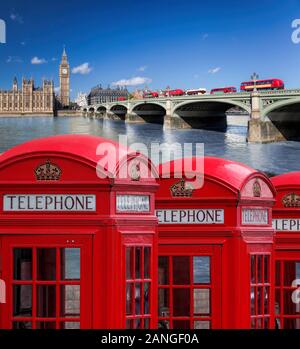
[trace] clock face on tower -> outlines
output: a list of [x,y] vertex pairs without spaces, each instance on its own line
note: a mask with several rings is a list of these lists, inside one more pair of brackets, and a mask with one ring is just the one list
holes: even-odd
[[68,72],[69,71],[65,68],[62,69],[62,74],[65,74],[65,76]]

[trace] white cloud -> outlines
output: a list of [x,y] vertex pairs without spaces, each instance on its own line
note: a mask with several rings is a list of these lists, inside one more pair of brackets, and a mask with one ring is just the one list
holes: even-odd
[[17,13],[13,12],[10,14],[10,18],[11,20],[19,23],[22,24],[24,23],[22,16],[21,16]]
[[92,69],[92,66],[91,68],[88,62],[87,62],[85,63],[84,63],[78,66],[73,68],[72,71],[73,74],[77,74],[86,75],[90,73]]
[[142,66],[141,65],[138,69],[138,71],[143,72],[149,67],[146,65]]
[[56,57],[55,57],[54,57],[51,59],[53,62],[58,60],[57,59]]
[[23,40],[20,44],[23,46],[27,45],[26,44],[25,40],[24,42]]
[[43,58],[39,58],[36,56],[31,59],[31,64],[37,65],[42,64],[44,64],[48,62]]
[[213,74],[218,73],[221,69],[221,67],[214,67],[216,68],[212,68],[208,70],[208,73]]
[[54,87],[54,92],[58,94],[60,91],[60,87],[58,86],[59,87]]
[[152,79],[146,77],[142,77],[136,76],[138,77],[133,77],[129,79],[122,79],[118,81],[112,83],[113,86],[122,86],[120,87],[127,86],[135,86],[139,85],[148,84],[152,82]]
[[202,39],[205,40],[208,38],[209,34],[208,33],[204,33],[202,36]]
[[8,63],[22,63],[23,61],[20,57],[16,56],[9,56],[6,61]]

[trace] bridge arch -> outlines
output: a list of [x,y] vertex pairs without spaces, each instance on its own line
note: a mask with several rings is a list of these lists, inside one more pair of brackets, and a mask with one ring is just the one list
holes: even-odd
[[290,140],[300,140],[300,131],[299,133],[300,125],[300,97],[296,97],[275,102],[271,104],[264,108],[261,115],[263,119],[267,119],[271,121],[276,128],[283,137],[283,139]]
[[292,98],[286,99],[279,101],[273,103],[264,108],[262,112],[262,117],[265,117],[272,112],[283,107],[287,107],[292,105],[300,103],[300,97],[295,97],[297,98]]
[[118,120],[122,120],[125,121],[126,116],[128,112],[128,109],[126,105],[117,103],[119,104],[112,105],[109,109],[109,115],[108,115],[110,119]]
[[155,101],[150,101],[148,102],[138,103],[133,106],[130,113],[131,117],[141,120],[143,122],[155,123],[163,125],[164,123],[164,118],[166,114],[166,110],[165,105],[162,104]]
[[166,103],[158,101],[159,100],[154,99],[150,99],[146,101],[147,100],[145,100],[138,102],[136,102],[136,103],[132,105],[132,109],[133,109],[142,105],[148,105],[146,104],[152,105],[156,105],[161,107],[165,109],[166,107]]
[[122,106],[128,109],[128,104],[126,103],[119,102],[117,103],[110,104],[109,108],[111,109],[112,108],[118,106]]
[[172,116],[180,120],[183,128],[197,128],[210,129],[225,130],[227,126],[227,116],[226,112],[233,107],[237,107],[244,111],[250,115],[251,111],[251,106],[243,103],[244,102],[228,99],[211,99],[207,98],[207,99],[192,101],[185,101],[174,106],[172,112]]
[[251,112],[251,106],[249,105],[244,104],[243,102],[229,99],[204,99],[202,100],[194,101],[188,100],[190,101],[185,101],[176,105],[175,106],[172,111],[172,113],[176,112],[177,109],[186,105],[198,103],[207,103],[226,104],[228,107],[229,110],[232,107],[236,106],[242,109],[248,113],[250,114]]
[[92,106],[88,108],[88,112],[93,113],[95,112],[95,108],[96,107]]

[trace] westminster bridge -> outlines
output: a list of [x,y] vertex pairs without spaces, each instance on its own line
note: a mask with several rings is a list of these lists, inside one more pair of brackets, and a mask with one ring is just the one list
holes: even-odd
[[249,94],[245,92],[215,95],[208,94],[192,96],[169,97],[146,99],[135,99],[92,105],[82,109],[83,115],[98,118],[117,120],[123,120],[128,123],[142,123],[146,122],[159,123],[166,129],[209,128],[215,128],[226,126],[226,113],[231,109],[235,107],[249,115],[248,128],[248,142],[271,142],[285,140],[300,139],[300,89],[286,89],[286,90],[253,92]]

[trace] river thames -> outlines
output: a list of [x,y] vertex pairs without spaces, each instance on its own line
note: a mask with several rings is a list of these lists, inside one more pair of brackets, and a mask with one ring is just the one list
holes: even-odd
[[[62,117],[58,118],[46,117],[40,117],[0,118],[0,153],[16,145],[32,139],[54,135],[65,134],[91,134],[117,140],[120,134],[128,136],[128,145],[138,142],[144,143],[149,147],[152,142],[166,143],[166,150],[174,147],[175,153],[178,149],[177,158],[181,153],[175,143],[204,143],[206,156],[215,156],[242,162],[252,167],[270,174],[278,174],[290,171],[300,170],[300,142],[284,142],[265,144],[250,144],[246,143],[247,127],[247,116],[228,116],[228,124],[226,132],[211,131],[194,129],[190,130],[163,130],[161,125],[155,124],[126,124],[121,121],[100,120],[81,117]],[[157,163],[159,159],[151,159]]]

